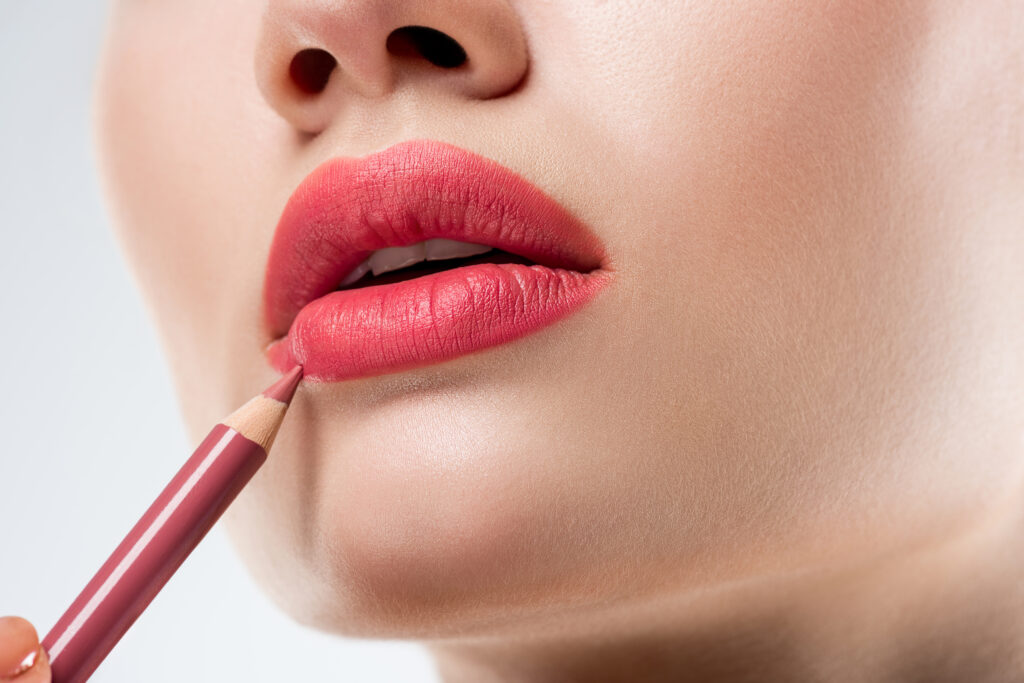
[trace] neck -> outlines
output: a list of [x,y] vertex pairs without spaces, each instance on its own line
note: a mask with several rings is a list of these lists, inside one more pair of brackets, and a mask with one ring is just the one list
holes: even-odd
[[583,634],[578,629],[556,637],[437,642],[431,647],[444,683],[542,683],[572,680],[629,681],[712,681],[722,683],[787,681],[874,682],[920,680],[935,683],[1008,683],[1021,680],[1024,668],[1024,507],[1015,501],[965,530],[915,552],[854,569],[773,580],[759,580],[718,590],[714,594],[663,596],[647,605],[630,605],[629,628],[615,628],[613,619],[600,619],[600,626]]

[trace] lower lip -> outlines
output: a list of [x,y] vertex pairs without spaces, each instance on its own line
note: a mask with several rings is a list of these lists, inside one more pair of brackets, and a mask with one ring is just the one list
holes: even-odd
[[609,271],[597,270],[587,273],[535,265],[511,263],[486,263],[461,267],[392,284],[332,292],[308,304],[299,313],[286,336],[267,347],[270,363],[280,370],[302,364],[306,380],[337,381],[394,372],[439,362],[517,339],[545,327],[582,308],[609,282]]

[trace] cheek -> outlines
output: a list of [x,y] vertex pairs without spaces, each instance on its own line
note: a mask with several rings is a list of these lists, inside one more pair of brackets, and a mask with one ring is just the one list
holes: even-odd
[[[972,447],[942,423],[961,395],[985,391],[964,355],[962,328],[977,325],[977,313],[950,291],[981,291],[964,278],[963,221],[945,200],[959,170],[918,144],[942,84],[919,81],[933,20],[924,5],[752,2],[738,9],[711,3],[681,20],[626,13],[624,4],[606,3],[577,24],[597,23],[592,34],[570,35],[563,45],[576,52],[566,98],[584,103],[605,136],[589,153],[582,193],[597,199],[594,213],[613,237],[623,299],[616,322],[623,348],[644,350],[643,356],[617,359],[634,370],[626,383],[643,384],[645,405],[677,427],[674,456],[661,463],[671,473],[687,472],[692,510],[706,510],[718,539],[741,533],[748,553],[755,547],[799,549],[819,558],[838,528],[847,530],[843,552],[859,553],[938,531],[978,509],[1001,484],[997,470],[978,472],[961,455]],[[611,26],[620,28],[614,50],[598,39]],[[908,509],[907,490],[915,490],[916,509]],[[684,505],[665,508],[685,520]]]
[[[258,311],[262,272],[252,264],[264,262],[275,221],[286,199],[289,185],[266,169],[285,167],[275,151],[284,147],[266,143],[284,126],[262,102],[251,75],[259,13],[239,2],[218,3],[216,9],[202,2],[126,4],[113,15],[98,73],[96,97],[96,125],[102,172],[120,240],[155,320],[181,392],[188,397],[184,404],[190,426],[202,429],[242,397],[218,395],[209,388],[231,386],[229,379],[259,364]],[[233,341],[244,335],[245,344]]]

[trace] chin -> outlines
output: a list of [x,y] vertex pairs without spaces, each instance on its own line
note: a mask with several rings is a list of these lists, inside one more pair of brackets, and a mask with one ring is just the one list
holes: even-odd
[[[296,419],[283,429],[268,463],[228,513],[229,528],[238,549],[265,591],[297,622],[325,631],[359,637],[439,638],[507,631],[528,617],[593,596],[594,555],[602,545],[585,541],[595,535],[586,520],[600,519],[594,507],[608,496],[592,496],[572,465],[573,453],[553,460],[543,418],[524,411],[495,411],[470,391],[456,392],[449,388],[383,404],[347,408],[306,395],[307,403],[298,402]],[[312,411],[313,404],[334,406],[329,414]],[[525,421],[540,427],[528,436]]]

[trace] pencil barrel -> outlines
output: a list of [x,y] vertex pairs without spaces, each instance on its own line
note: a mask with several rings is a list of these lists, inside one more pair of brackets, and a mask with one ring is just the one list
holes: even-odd
[[264,448],[224,424],[218,424],[207,436],[44,639],[43,645],[50,658],[53,683],[81,683],[86,681],[234,499],[267,458]]

